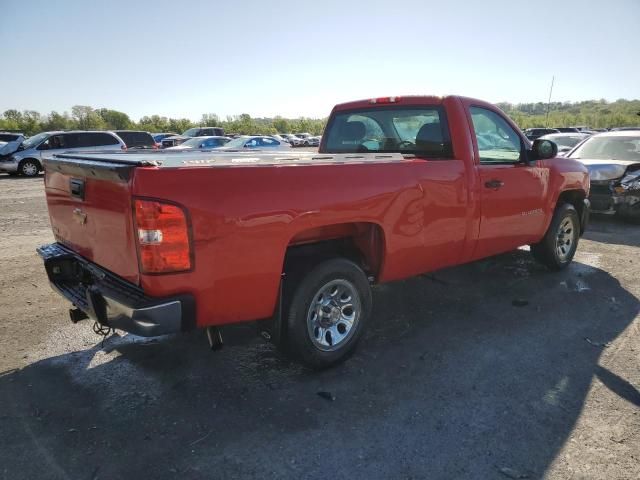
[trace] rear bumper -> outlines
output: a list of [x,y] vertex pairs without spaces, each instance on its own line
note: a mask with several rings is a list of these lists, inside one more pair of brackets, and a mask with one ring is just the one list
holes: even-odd
[[164,298],[149,297],[138,287],[86,260],[60,244],[43,245],[36,250],[43,260],[52,288],[91,318],[103,325],[122,330],[140,336],[149,337],[190,330],[195,327],[195,308],[193,298],[190,294]]

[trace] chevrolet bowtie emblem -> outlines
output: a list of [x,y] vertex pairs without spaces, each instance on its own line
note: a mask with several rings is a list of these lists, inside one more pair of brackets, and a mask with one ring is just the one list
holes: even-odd
[[73,215],[75,220],[80,224],[82,225],[86,224],[87,218],[87,214],[83,212],[80,208],[75,208],[73,211]]

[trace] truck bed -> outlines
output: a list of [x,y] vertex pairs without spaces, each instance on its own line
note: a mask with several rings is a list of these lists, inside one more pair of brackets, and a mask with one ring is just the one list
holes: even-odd
[[389,153],[379,154],[373,153],[351,154],[320,154],[312,152],[290,152],[284,151],[272,152],[257,150],[248,151],[244,150],[230,151],[161,151],[132,152],[94,152],[59,154],[46,161],[52,166],[57,165],[72,164],[74,160],[96,162],[97,167],[101,164],[114,164],[126,167],[139,166],[154,166],[166,168],[210,166],[214,167],[257,166],[323,164],[398,162],[414,156],[409,156],[397,153]]

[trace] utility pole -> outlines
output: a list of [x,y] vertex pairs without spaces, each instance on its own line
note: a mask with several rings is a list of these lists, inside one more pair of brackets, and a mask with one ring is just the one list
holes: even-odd
[[550,104],[552,93],[554,82],[554,76],[552,76],[552,80],[550,90],[548,102],[547,106],[546,119],[545,125],[548,129],[549,125],[548,123],[549,119],[549,116]]

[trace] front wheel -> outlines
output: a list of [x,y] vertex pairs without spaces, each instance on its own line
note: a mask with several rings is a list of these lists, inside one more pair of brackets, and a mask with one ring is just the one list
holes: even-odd
[[537,244],[531,245],[531,251],[534,258],[552,270],[561,270],[570,264],[576,252],[579,239],[580,226],[580,222],[578,213],[573,205],[564,203],[557,208],[547,231],[541,242]]
[[365,329],[371,314],[372,304],[371,290],[367,277],[360,267],[348,259],[338,258],[322,262],[305,275],[295,289],[290,302],[287,315],[288,337],[289,349],[294,353],[307,365],[313,368],[325,368],[336,364],[344,360],[353,352]]
[[36,160],[28,159],[21,162],[19,166],[18,170],[20,174],[29,177],[33,177],[39,174],[40,169],[40,165]]

